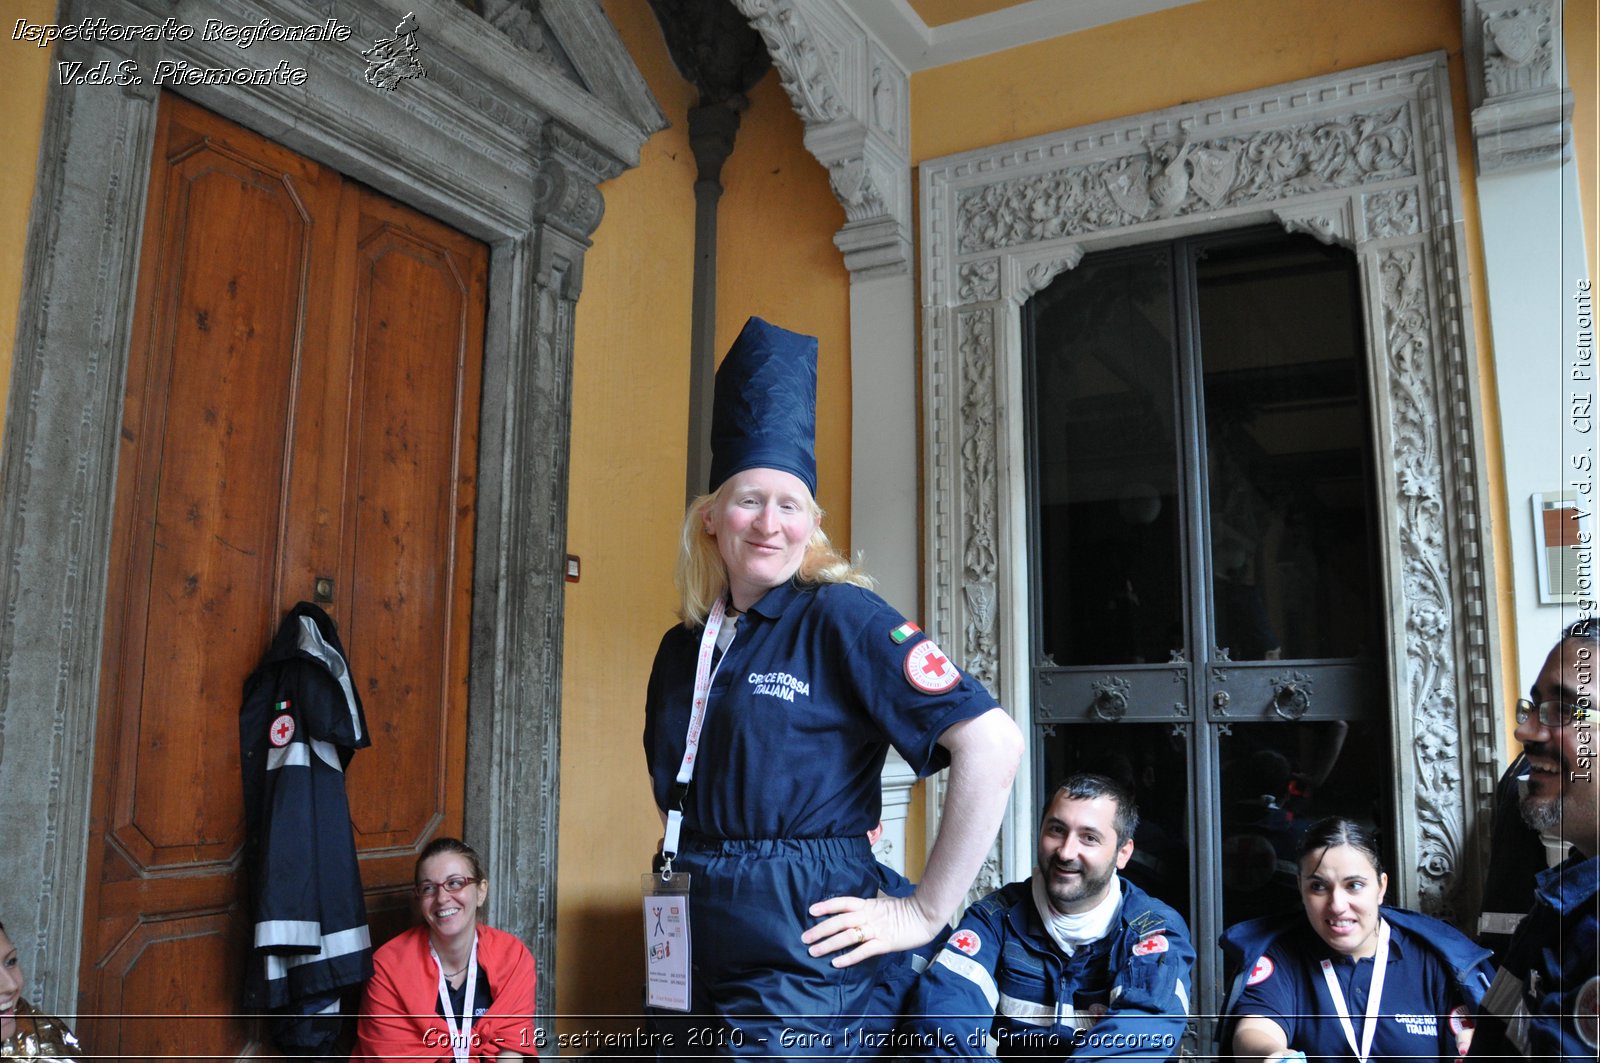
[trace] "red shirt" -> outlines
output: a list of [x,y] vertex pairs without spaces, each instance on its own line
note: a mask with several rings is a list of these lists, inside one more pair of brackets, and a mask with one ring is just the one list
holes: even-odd
[[[439,971],[430,953],[427,928],[418,926],[408,930],[381,947],[374,956],[374,973],[365,990],[354,1059],[417,1059],[424,1060],[453,1059],[448,1026],[438,1015]],[[478,960],[488,977],[494,1000],[486,1013],[473,1021],[473,1058],[494,1059],[505,1049],[533,1057],[538,1036],[535,1020],[535,968],[530,952],[517,936],[483,925],[478,926]]]

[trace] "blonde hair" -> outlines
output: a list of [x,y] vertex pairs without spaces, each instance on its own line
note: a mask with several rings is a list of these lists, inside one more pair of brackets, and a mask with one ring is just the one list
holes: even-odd
[[[675,579],[681,598],[679,616],[686,627],[697,628],[704,623],[715,601],[728,591],[727,571],[715,537],[704,528],[708,514],[725,499],[735,480],[731,476],[717,490],[697,497],[689,504],[682,528],[680,550]],[[845,583],[870,589],[874,586],[872,578],[835,548],[821,526],[824,512],[808,491],[805,496],[815,525],[796,576],[799,582],[812,585]]]

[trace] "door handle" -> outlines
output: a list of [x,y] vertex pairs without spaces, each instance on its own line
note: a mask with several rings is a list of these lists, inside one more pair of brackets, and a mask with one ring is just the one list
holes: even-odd
[[1301,719],[1308,712],[1313,691],[1313,684],[1309,675],[1301,672],[1292,672],[1286,675],[1275,676],[1271,680],[1274,692],[1271,703],[1271,710],[1281,718],[1292,721]]
[[1113,722],[1122,719],[1126,712],[1130,685],[1126,679],[1116,676],[1107,676],[1104,680],[1092,683],[1094,698],[1091,707],[1096,716],[1104,720]]

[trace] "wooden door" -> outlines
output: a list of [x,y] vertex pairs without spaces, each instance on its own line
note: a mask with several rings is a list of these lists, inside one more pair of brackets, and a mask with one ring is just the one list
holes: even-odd
[[244,841],[237,724],[241,688],[287,608],[313,597],[317,579],[332,579],[331,603],[364,703],[374,744],[353,760],[346,779],[376,942],[404,925],[413,854],[433,835],[460,830],[463,803],[472,530],[487,255],[484,246],[179,98],[164,96],[158,120],[119,462],[85,894],[85,952],[81,969],[82,1037],[93,1052],[143,1058],[246,1052],[261,1035],[256,1024],[237,1015],[250,931],[238,870]]

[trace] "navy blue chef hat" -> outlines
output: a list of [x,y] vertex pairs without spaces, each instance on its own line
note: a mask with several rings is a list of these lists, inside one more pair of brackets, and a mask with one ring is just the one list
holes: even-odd
[[752,468],[770,468],[788,472],[801,479],[814,497],[816,491],[815,420],[818,339],[779,328],[757,317],[750,317],[717,370],[711,434],[712,458],[708,490],[714,491],[735,473]]

